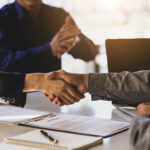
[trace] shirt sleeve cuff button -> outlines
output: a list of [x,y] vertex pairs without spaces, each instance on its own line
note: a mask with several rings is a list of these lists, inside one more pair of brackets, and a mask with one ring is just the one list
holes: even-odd
[[15,99],[13,98],[11,98],[11,103],[14,104],[15,103]]

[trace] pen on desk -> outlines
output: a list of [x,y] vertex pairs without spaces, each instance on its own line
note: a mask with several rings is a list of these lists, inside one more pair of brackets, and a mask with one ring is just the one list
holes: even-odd
[[47,138],[52,142],[55,144],[59,143],[58,142],[58,140],[54,137],[50,135],[46,132],[42,130],[40,130],[40,133]]

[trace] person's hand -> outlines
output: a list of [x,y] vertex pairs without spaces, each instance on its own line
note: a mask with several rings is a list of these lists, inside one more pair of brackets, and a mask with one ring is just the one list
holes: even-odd
[[51,102],[56,105],[59,106],[64,106],[65,104],[62,99],[58,97],[53,94],[49,94],[49,95],[46,93],[42,94],[47,98],[49,102]]
[[[50,79],[61,79],[74,86],[79,92],[83,94],[87,92],[88,90],[88,74],[78,74],[68,73],[64,71],[56,71],[58,72],[53,72],[48,75],[47,78]],[[58,103],[62,103],[60,104],[64,105],[62,100],[54,95],[50,94],[52,95],[48,95],[47,93],[43,94],[47,97],[48,97],[49,101],[51,101],[56,104]]]
[[49,73],[46,77],[46,78],[51,80],[54,79],[61,80],[59,79],[63,80],[69,84],[75,87],[79,92],[83,94],[87,92],[88,90],[88,74],[82,74],[68,73],[62,70],[58,71],[57,71]]
[[150,115],[150,103],[141,103],[143,104],[139,104],[137,107],[137,109],[136,113],[140,115],[142,114],[146,115]]
[[[48,94],[49,95],[54,95],[60,98],[63,102],[63,104],[67,105],[72,104],[79,101],[80,99],[84,97],[84,95],[80,93],[70,85],[65,82],[66,81],[60,80],[50,80],[48,74],[36,73],[38,74],[34,73],[36,74],[27,74],[25,78],[24,90],[23,90],[24,92],[35,91],[43,91],[43,92]],[[60,102],[58,102],[57,105],[62,105],[62,103]]]
[[70,16],[69,15],[66,19],[65,23],[56,34],[53,38],[51,42],[50,41],[50,46],[52,50],[53,55],[58,57],[59,58],[66,52],[70,51],[79,41],[79,39],[78,35],[81,33],[79,28],[75,25],[74,25]]

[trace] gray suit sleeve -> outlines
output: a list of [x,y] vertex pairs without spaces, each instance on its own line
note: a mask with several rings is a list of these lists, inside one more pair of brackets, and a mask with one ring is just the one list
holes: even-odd
[[88,84],[89,89],[88,89],[90,94],[92,94],[92,99],[95,100],[100,100],[98,99],[106,100],[110,100],[114,103],[120,104],[137,105],[140,103],[145,102],[150,102],[150,71],[144,71],[131,73],[126,71],[125,72],[117,73],[95,74],[96,73],[90,74],[89,75],[89,80]]
[[133,121],[130,132],[130,143],[132,150],[150,150],[150,116],[140,116],[136,117]]

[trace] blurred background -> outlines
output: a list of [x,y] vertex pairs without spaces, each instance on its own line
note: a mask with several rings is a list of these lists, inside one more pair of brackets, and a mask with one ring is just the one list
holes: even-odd
[[[102,72],[107,72],[107,61],[105,53],[105,39],[110,38],[150,38],[150,0],[125,0],[127,1],[119,0],[43,0],[44,3],[54,6],[63,8],[71,14],[77,24],[85,35],[91,39],[95,44],[100,46],[100,54],[96,58],[96,62],[100,68],[95,71]],[[67,71],[72,72],[84,73],[85,72],[95,72],[94,62],[86,63],[80,60],[75,60],[70,56],[66,55],[63,56],[62,63],[62,68]],[[0,7],[6,4],[15,1],[13,0],[0,0]]]
[[[63,8],[71,14],[77,24],[85,35],[91,39],[98,47],[99,51],[94,62],[85,63],[81,60],[75,60],[70,56],[66,54],[63,56],[62,63],[62,68],[67,71],[72,72],[80,73],[93,72],[107,72],[107,60],[105,52],[105,39],[110,38],[150,38],[150,0],[43,0],[44,3],[54,6]],[[74,111],[75,112],[81,110],[81,103],[85,102],[83,100],[80,104],[76,104],[67,108],[67,109],[63,108],[63,112],[67,112],[66,110]],[[91,113],[96,113],[96,110],[101,109],[97,105],[97,101],[93,104],[95,108],[94,110],[90,110],[90,104],[85,106],[84,103],[84,109],[89,111]],[[0,0],[0,7],[6,4],[15,1],[13,0]],[[106,110],[105,109],[102,104],[102,109]],[[47,106],[43,106],[43,108],[45,107]],[[106,114],[104,111],[104,115]],[[90,97],[89,100],[90,102]]]

